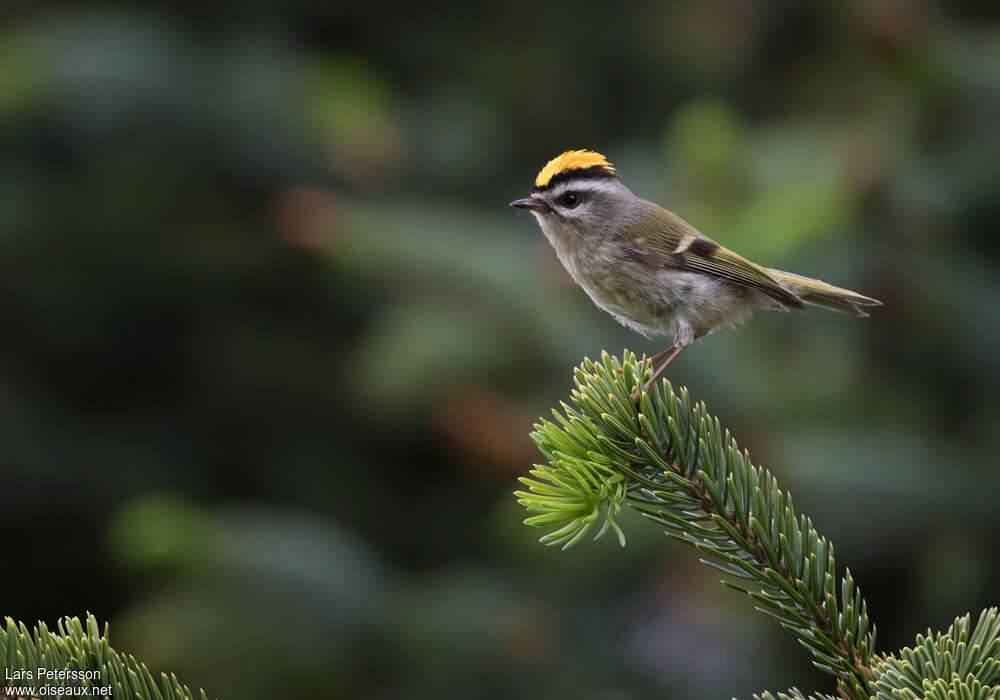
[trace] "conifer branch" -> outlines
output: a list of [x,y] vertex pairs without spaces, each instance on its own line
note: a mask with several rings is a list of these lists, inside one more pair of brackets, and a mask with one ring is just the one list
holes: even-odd
[[971,615],[966,615],[955,620],[946,632],[934,635],[928,630],[926,637],[918,634],[915,647],[904,649],[893,655],[884,655],[873,668],[874,688],[873,700],[1000,700],[1000,614],[996,607],[983,610],[974,629],[970,627]]
[[[76,617],[59,619],[55,632],[49,631],[45,623],[39,622],[32,630],[8,617],[0,629],[0,657],[4,660],[8,677],[16,671],[29,671],[33,674],[10,680],[0,680],[0,692],[21,687],[62,686],[80,688],[103,689],[96,694],[120,700],[208,700],[203,690],[196,696],[174,676],[161,673],[158,682],[147,668],[132,656],[119,653],[110,646],[108,625],[101,631],[94,616],[88,614],[85,623]],[[38,669],[71,672],[54,678],[37,678]]]
[[600,364],[587,360],[576,371],[572,405],[562,404],[562,412],[554,412],[556,422],[542,420],[531,435],[550,464],[536,466],[531,477],[520,480],[530,489],[515,494],[533,515],[525,523],[556,528],[540,541],[569,547],[579,541],[598,521],[604,520],[596,536],[613,528],[624,543],[624,535],[616,519],[625,502],[665,528],[667,534],[707,555],[703,562],[724,573],[726,584],[750,597],[759,609],[790,631],[812,655],[814,664],[835,677],[841,696],[858,700],[870,697],[875,630],[868,620],[867,605],[848,570],[838,581],[833,546],[816,531],[808,517],[796,515],[790,495],[780,490],[772,474],[756,466],[702,404],[692,405],[685,389],[676,395],[667,381],[641,394],[638,407],[629,398],[650,375],[651,365],[626,352],[623,362],[604,353]]
[[753,696],[755,700],[837,700],[834,697],[817,693],[809,696],[808,697],[796,688],[793,688],[786,692],[781,692],[775,695],[770,692],[765,692],[761,694]]
[[[838,697],[850,700],[1000,700],[1000,615],[995,607],[984,611],[974,629],[968,615],[959,619],[944,633],[917,637],[916,646],[891,655],[875,655],[875,627],[869,621],[866,604],[848,569],[838,581],[833,545],[817,533],[808,517],[796,514],[790,497],[767,470],[757,467],[701,403],[693,405],[685,388],[675,394],[668,381],[640,393],[638,407],[630,398],[651,375],[652,365],[625,351],[622,361],[604,353],[599,364],[587,359],[575,372],[571,404],[562,403],[552,421],[541,419],[531,436],[548,462],[519,480],[529,489],[514,493],[531,514],[524,523],[551,529],[539,541],[568,549],[597,526],[596,539],[612,529],[624,547],[626,537],[617,520],[625,503],[666,529],[667,534],[707,555],[701,561],[725,574],[725,583],[753,600],[757,609],[788,629],[812,655],[814,665],[836,677]],[[754,695],[755,700],[833,700],[832,696],[791,691]]]

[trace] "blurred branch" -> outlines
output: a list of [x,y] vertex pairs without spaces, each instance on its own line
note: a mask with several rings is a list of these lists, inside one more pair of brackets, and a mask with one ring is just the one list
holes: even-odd
[[[549,464],[536,466],[522,481],[529,489],[515,494],[532,515],[525,524],[555,528],[540,539],[544,544],[571,547],[600,522],[597,538],[613,528],[624,546],[624,535],[616,520],[625,501],[664,528],[670,536],[710,556],[702,562],[726,574],[725,584],[749,596],[760,611],[775,619],[812,653],[814,665],[836,677],[839,696],[859,700],[876,696],[876,677],[883,685],[907,672],[892,670],[891,661],[874,657],[875,629],[868,621],[867,606],[848,569],[838,583],[833,545],[817,533],[809,517],[796,515],[790,494],[780,490],[774,476],[752,462],[702,403],[693,406],[685,388],[677,395],[666,381],[641,395],[638,407],[629,397],[650,377],[651,364],[626,351],[623,361],[604,353],[599,364],[588,359],[576,370],[572,406],[562,403],[562,412],[554,411],[556,422],[541,420],[532,437]],[[997,674],[988,667],[979,683],[987,683]],[[777,698],[805,699],[798,690]],[[927,669],[913,662],[907,667],[926,674]]]
[[[39,622],[30,633],[26,626],[8,617],[0,631],[0,655],[4,659],[7,674],[0,691],[15,698],[19,686],[26,688],[34,687],[36,696],[42,686],[58,686],[95,689],[94,694],[126,700],[208,700],[203,690],[196,696],[174,676],[161,673],[158,685],[148,668],[130,655],[122,655],[110,647],[107,624],[101,634],[95,616],[87,615],[86,626],[76,617],[59,619],[56,632],[50,632],[44,623]],[[44,679],[36,677],[39,669],[55,672],[68,671],[62,678]],[[18,670],[32,673],[18,678],[10,678]]]

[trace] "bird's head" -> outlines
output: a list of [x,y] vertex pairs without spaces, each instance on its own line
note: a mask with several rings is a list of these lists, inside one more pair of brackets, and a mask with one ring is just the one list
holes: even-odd
[[565,152],[549,161],[538,174],[530,196],[510,202],[510,206],[529,210],[535,216],[546,233],[592,236],[619,228],[630,221],[637,197],[617,179],[614,168],[602,154],[587,150],[574,150]]

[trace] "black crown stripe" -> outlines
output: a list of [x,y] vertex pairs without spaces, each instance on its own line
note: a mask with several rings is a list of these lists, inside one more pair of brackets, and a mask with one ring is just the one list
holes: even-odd
[[548,190],[558,184],[569,180],[582,179],[594,179],[603,178],[616,179],[615,174],[609,171],[605,165],[595,165],[585,168],[576,168],[560,172],[553,176],[545,186],[535,186],[532,191],[535,192],[540,192]]

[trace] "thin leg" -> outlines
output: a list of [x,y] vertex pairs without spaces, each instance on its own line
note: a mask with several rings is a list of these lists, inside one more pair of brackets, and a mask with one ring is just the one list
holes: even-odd
[[[649,358],[652,363],[654,363],[675,352],[676,346],[673,345],[668,347],[664,350]],[[620,369],[614,371],[618,374],[624,374],[624,370]]]
[[663,362],[644,385],[644,390],[648,390],[663,373],[671,363],[680,353],[686,346],[675,346],[669,349]]
[[[644,385],[642,390],[647,391],[664,372],[671,363],[687,345],[674,345],[662,352],[652,358],[652,362],[665,358],[660,366],[654,372],[650,378]],[[634,403],[639,401],[640,391],[636,391],[631,397]]]
[[674,353],[677,347],[676,344],[668,347],[664,350],[651,357],[650,360],[651,362],[655,363],[663,359],[672,353]]

